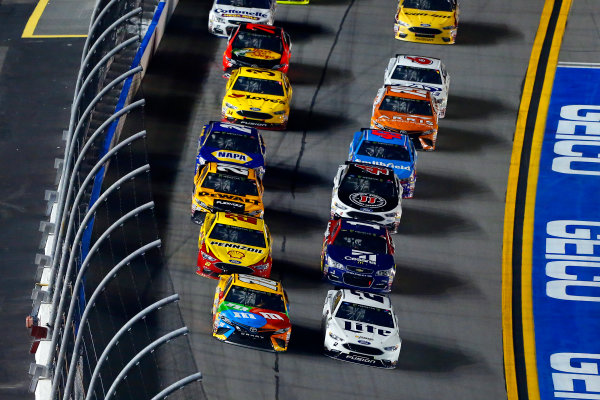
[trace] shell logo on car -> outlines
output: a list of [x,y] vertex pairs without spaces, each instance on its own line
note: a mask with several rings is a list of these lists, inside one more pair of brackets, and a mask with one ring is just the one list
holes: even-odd
[[415,42],[438,44],[451,44],[455,43],[458,24],[459,8],[457,0],[400,0],[395,18],[394,32],[396,39]]

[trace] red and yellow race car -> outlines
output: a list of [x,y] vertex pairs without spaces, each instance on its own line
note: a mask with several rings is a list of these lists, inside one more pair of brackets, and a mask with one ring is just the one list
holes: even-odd
[[224,77],[229,78],[231,71],[241,67],[255,67],[278,70],[284,73],[288,73],[291,51],[291,41],[289,36],[282,28],[268,25],[261,24],[243,23],[234,30],[229,38],[227,47],[223,55],[223,63]]

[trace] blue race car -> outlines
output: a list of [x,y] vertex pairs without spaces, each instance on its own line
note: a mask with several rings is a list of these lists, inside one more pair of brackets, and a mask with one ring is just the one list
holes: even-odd
[[403,134],[372,129],[362,129],[361,131],[355,132],[353,140],[349,148],[349,153],[348,160],[393,168],[395,173],[400,180],[403,188],[402,198],[413,198],[416,181],[416,169],[417,153],[413,144],[409,137]]
[[265,170],[265,148],[264,141],[257,129],[250,127],[242,126],[229,123],[210,121],[208,124],[204,125],[198,140],[198,144],[195,169],[195,173],[208,162],[216,162],[240,166],[256,170],[261,180]]
[[325,234],[321,258],[321,263],[323,278],[336,286],[379,293],[390,292],[396,269],[394,259],[394,246],[389,231],[382,225],[358,220],[342,219],[330,219]]

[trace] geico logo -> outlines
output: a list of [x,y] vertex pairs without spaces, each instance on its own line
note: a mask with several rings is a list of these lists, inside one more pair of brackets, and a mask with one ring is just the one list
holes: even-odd
[[227,160],[231,161],[244,163],[252,161],[252,158],[243,153],[239,152],[229,151],[225,151],[219,150],[211,153],[214,157],[220,160]]
[[259,201],[252,199],[240,197],[232,195],[225,194],[214,192],[200,192],[199,194],[198,192],[198,197],[208,196],[209,197],[215,197],[221,199],[234,200],[245,203],[258,205]]
[[228,248],[232,248],[250,252],[257,253],[262,253],[263,251],[259,249],[256,249],[249,247],[237,244],[221,242],[217,242],[213,241],[209,243],[212,244],[210,245]]
[[372,359],[362,356],[350,354],[349,354],[345,356],[347,360],[351,360],[359,362],[370,363],[374,363],[377,362],[373,359]]
[[[552,375],[552,379],[555,398],[598,399],[598,393],[600,390],[600,380],[598,364],[600,359],[600,354],[578,353],[555,353],[550,356],[550,365],[553,370]],[[579,381],[576,385],[575,381]],[[597,394],[589,393],[592,392]]]
[[242,15],[253,16],[263,17],[265,18],[269,15],[260,12],[258,11],[254,11],[254,12],[242,10],[232,9],[223,9],[219,8],[215,10],[215,13],[221,14],[226,13],[230,13]]
[[277,99],[273,99],[256,96],[248,95],[246,95],[246,98],[250,100],[260,100],[269,102],[277,104],[286,104],[286,102],[282,100]]
[[392,332],[388,330],[376,327],[368,324],[364,324],[359,322],[353,321],[344,321],[344,329],[351,332],[359,333],[364,332],[375,333],[382,336],[389,336]]

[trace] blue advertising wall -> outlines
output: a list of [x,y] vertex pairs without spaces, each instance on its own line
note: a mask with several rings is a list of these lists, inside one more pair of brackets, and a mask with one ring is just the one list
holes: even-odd
[[533,305],[537,365],[540,399],[600,399],[600,68],[570,68],[558,66],[556,73],[547,118],[541,153],[535,208],[532,281]]

